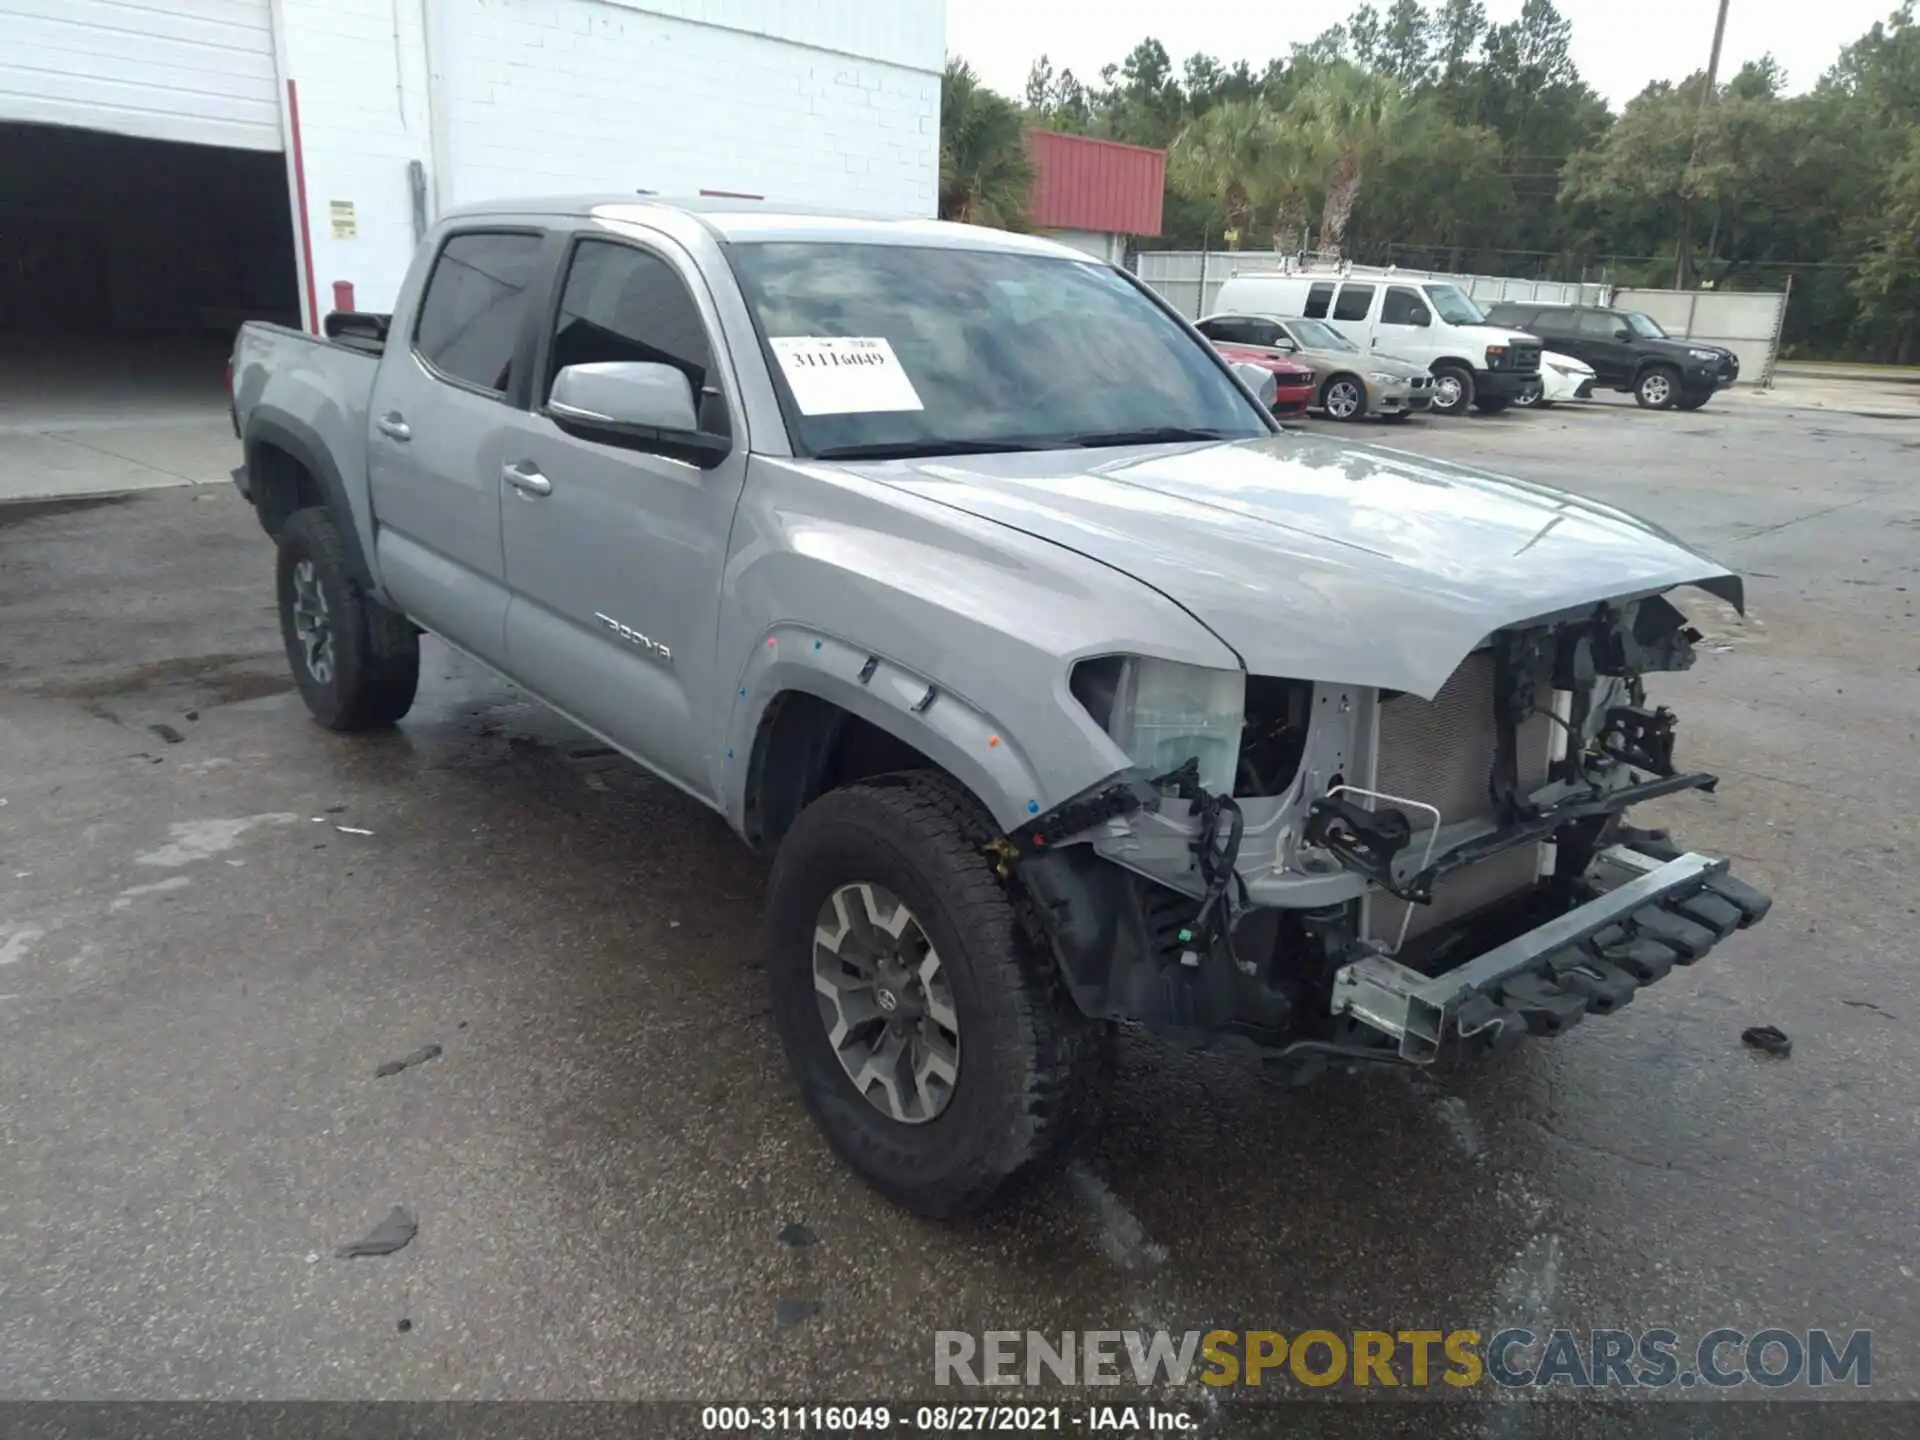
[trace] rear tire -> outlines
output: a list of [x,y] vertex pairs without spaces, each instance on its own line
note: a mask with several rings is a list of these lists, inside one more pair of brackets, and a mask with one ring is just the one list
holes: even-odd
[[1680,395],[1679,374],[1669,366],[1657,365],[1648,368],[1636,380],[1633,391],[1637,403],[1643,408],[1656,409],[1672,409]]
[[1526,409],[1549,406],[1552,402],[1545,400],[1543,383],[1537,380],[1528,384],[1512,399],[1516,407]]
[[292,672],[309,711],[326,728],[342,732],[388,727],[398,722],[411,708],[418,687],[419,635],[406,620],[368,596],[353,575],[342,538],[328,510],[315,507],[296,511],[281,529],[277,562],[277,593],[283,639]]
[[1455,362],[1443,362],[1432,369],[1436,379],[1434,400],[1431,407],[1432,413],[1447,416],[1461,416],[1474,402],[1477,391],[1471,370]]
[[[970,795],[945,776],[913,772],[872,779],[826,794],[802,812],[780,847],[769,884],[770,970],[774,1019],[804,1102],[834,1150],[882,1195],[924,1216],[947,1218],[982,1209],[1059,1148],[1095,1102],[1111,1027],[1085,1019],[1066,993],[1054,959],[985,855],[996,828]],[[902,1036],[899,1062],[886,1057],[896,1035]]]

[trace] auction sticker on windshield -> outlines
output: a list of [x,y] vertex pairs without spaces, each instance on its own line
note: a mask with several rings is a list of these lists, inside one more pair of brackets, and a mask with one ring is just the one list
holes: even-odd
[[795,337],[772,337],[769,342],[787,380],[799,411],[808,416],[915,411],[925,407],[885,337]]

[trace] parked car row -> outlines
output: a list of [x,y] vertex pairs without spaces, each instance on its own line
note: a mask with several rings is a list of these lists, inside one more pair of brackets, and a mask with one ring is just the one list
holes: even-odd
[[1471,408],[1487,414],[1586,399],[1602,386],[1632,394],[1644,408],[1694,410],[1739,378],[1738,358],[1726,349],[1671,338],[1645,313],[1590,306],[1500,303],[1487,310],[1450,282],[1428,279],[1275,274],[1232,277],[1221,286],[1216,310],[1197,325],[1225,358],[1274,373],[1278,387],[1274,413],[1288,417],[1311,409],[1333,420],[1400,419],[1422,411],[1455,416]]

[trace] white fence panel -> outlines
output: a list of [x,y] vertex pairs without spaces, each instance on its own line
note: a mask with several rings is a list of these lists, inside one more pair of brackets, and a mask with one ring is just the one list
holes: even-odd
[[1779,292],[1730,292],[1621,289],[1614,303],[1623,308],[1644,311],[1676,338],[1697,340],[1732,350],[1739,357],[1741,384],[1770,385],[1787,296]]

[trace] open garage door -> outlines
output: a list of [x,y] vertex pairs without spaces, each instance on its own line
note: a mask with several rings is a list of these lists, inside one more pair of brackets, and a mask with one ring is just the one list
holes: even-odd
[[73,126],[141,137],[256,150],[281,150],[282,141],[269,0],[0,0],[0,120]]

